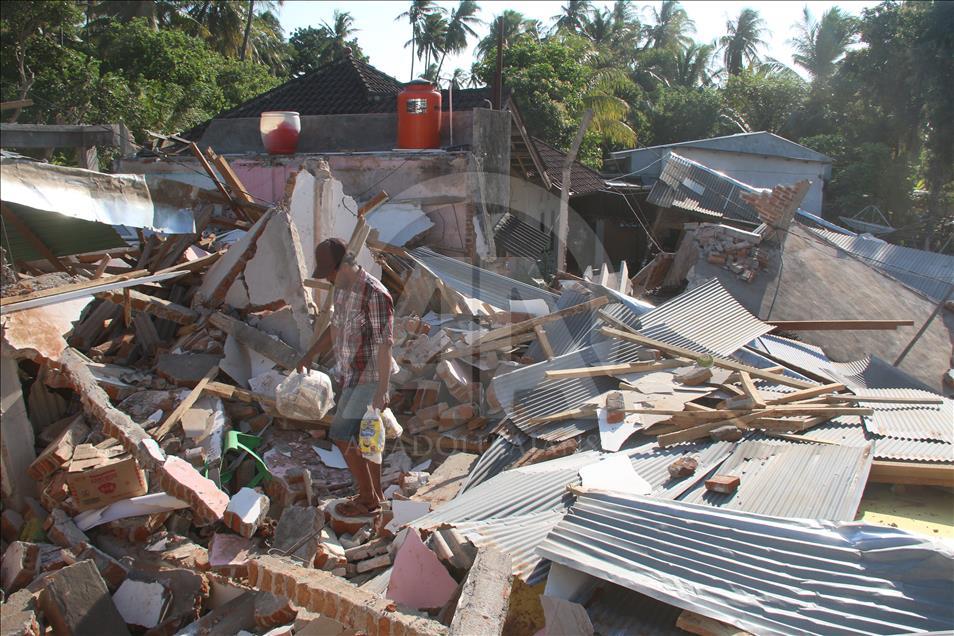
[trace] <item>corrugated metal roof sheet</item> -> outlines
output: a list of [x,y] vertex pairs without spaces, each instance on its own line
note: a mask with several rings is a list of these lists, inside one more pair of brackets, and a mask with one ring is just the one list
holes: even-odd
[[549,425],[531,424],[532,419],[579,407],[583,403],[619,386],[619,380],[607,376],[584,378],[549,380],[545,378],[546,371],[620,363],[634,362],[645,356],[645,348],[638,345],[613,339],[606,340],[548,361],[526,366],[507,374],[495,377],[490,384],[497,399],[513,423],[522,431],[532,437],[556,441],[573,436],[597,426],[596,417],[582,420],[577,423],[561,422]]
[[[644,447],[626,451],[630,456],[635,472],[653,487],[652,496],[667,499],[677,499],[730,456],[736,445],[728,442],[705,442],[680,444],[664,448],[657,448],[655,441]],[[668,468],[674,461],[685,456],[694,457],[698,462],[698,467],[693,476],[675,479],[670,476]]]
[[[66,256],[126,247],[126,243],[111,225],[75,218],[52,212],[29,208],[8,202],[9,209],[57,256]],[[13,262],[44,260],[43,256],[26,237],[21,234],[15,225],[2,219],[3,232],[0,236],[3,247]]]
[[731,495],[708,491],[701,482],[681,498],[682,501],[775,516],[848,521],[854,519],[865,486],[873,457],[870,444],[864,447],[786,442],[766,442],[747,440],[739,443],[735,450],[718,469],[719,474],[740,476],[741,481],[737,491]]
[[[922,440],[907,440],[883,437],[867,434],[861,422],[861,418],[856,416],[843,416],[811,428],[796,435],[810,441],[828,442],[848,446],[860,447],[870,443],[874,443],[873,454],[875,460],[934,462],[954,462],[954,445],[945,442]],[[762,435],[757,438],[767,443],[782,443],[782,440]]]
[[509,255],[527,257],[535,260],[540,258],[542,254],[550,248],[553,236],[525,222],[512,213],[507,211],[494,228],[494,243]]
[[845,235],[822,228],[808,227],[809,230],[822,239],[882,270],[911,287],[937,300],[944,298],[954,281],[954,256],[936,253],[895,245],[875,238]]
[[526,452],[528,445],[520,445],[503,436],[498,436],[480,456],[472,467],[465,483],[459,492],[462,493],[480,484],[498,474],[510,466]]
[[662,340],[668,343],[687,347],[700,352],[729,355],[754,339],[771,331],[772,327],[757,319],[737,301],[722,285],[718,279],[713,279],[676,297],[639,317],[640,331],[643,335]]
[[420,247],[409,251],[413,259],[426,268],[451,288],[464,295],[485,302],[502,311],[510,311],[510,299],[540,299],[545,301],[552,310],[556,307],[557,295],[547,291],[472,265],[466,262],[445,256],[425,247]]
[[476,535],[477,539],[471,539],[477,546],[492,545],[511,556],[513,572],[527,583],[533,585],[544,579],[549,571],[549,562],[543,560],[536,552],[536,548],[553,528],[563,517],[565,510],[555,510],[491,520],[461,522],[453,524],[459,531],[469,537]]
[[681,612],[680,608],[662,602],[619,585],[604,583],[584,605],[596,633],[602,636],[628,636],[637,634],[641,636],[683,636],[687,633],[675,626]]
[[[875,435],[900,439],[919,440],[936,440],[954,444],[954,401],[928,391],[895,388],[891,389],[860,389],[854,390],[862,406],[874,409],[874,415],[864,417],[865,428]],[[942,405],[900,403],[864,402],[863,397],[892,396],[915,398],[943,399]]]
[[863,524],[781,519],[743,512],[642,497],[593,493],[582,496],[537,550],[542,557],[677,606],[720,620],[757,634],[889,634],[949,630],[954,626],[954,580],[951,576],[954,554],[949,547],[893,528]]
[[[585,344],[591,331],[597,327],[597,311],[588,311],[583,313],[579,313],[545,324],[543,328],[555,356],[559,356],[579,349]],[[557,310],[569,308],[587,302],[594,297],[590,294],[569,289],[562,292],[557,302]],[[539,362],[545,360],[546,356],[538,339],[534,340],[528,348],[527,355],[533,360]]]
[[677,207],[694,212],[700,212],[710,220],[716,215],[757,225],[761,222],[756,211],[740,197],[741,193],[753,193],[759,190],[696,162],[674,153],[670,152],[663,161],[660,175],[648,197],[649,202],[664,208]]

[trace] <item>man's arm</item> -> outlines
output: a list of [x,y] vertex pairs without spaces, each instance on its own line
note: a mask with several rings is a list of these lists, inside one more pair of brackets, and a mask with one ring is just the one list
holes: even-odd
[[323,351],[327,351],[332,345],[333,340],[333,336],[332,332],[335,327],[330,326],[320,335],[316,341],[308,350],[297,364],[296,369],[302,373],[306,372],[311,366],[318,354]]
[[388,406],[388,394],[391,370],[392,350],[392,344],[389,342],[378,345],[376,355],[376,362],[379,379],[378,386],[372,401],[372,405],[377,409],[382,410]]

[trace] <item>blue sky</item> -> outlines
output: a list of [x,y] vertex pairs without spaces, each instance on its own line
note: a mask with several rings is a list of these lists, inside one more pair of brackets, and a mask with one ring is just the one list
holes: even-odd
[[[322,0],[288,0],[278,11],[287,36],[297,27],[318,26],[324,21],[331,22],[334,9],[349,11],[354,18],[358,41],[374,66],[402,81],[410,78],[410,50],[402,47],[410,37],[410,26],[404,21],[396,22],[395,18],[407,8],[410,2],[398,1],[337,2]],[[838,5],[850,13],[859,14],[863,8],[876,5],[874,1],[841,2],[776,0],[771,2],[728,2],[683,1],[683,5],[696,25],[696,38],[706,43],[724,35],[727,20],[736,17],[744,7],[758,9],[766,23],[769,32],[765,37],[767,44],[763,54],[790,64],[792,51],[789,41],[794,34],[793,25],[800,20],[803,7],[807,6],[816,18],[832,6]],[[538,0],[518,2],[484,1],[479,3],[481,7],[480,17],[487,23],[505,9],[512,9],[550,25],[552,17],[560,11],[561,2]],[[473,59],[473,41],[467,53],[446,59],[443,74],[449,74],[457,66],[469,71]],[[658,6],[658,3],[633,1],[634,7]],[[486,23],[478,28],[479,37],[485,35],[489,27]],[[449,10],[456,6],[456,2],[438,1]],[[594,6],[611,7],[611,1],[596,1]],[[419,74],[422,64],[417,63],[415,72]]]

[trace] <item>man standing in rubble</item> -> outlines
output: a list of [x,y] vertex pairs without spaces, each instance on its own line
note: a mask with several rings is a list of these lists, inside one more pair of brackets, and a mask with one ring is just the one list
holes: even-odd
[[329,238],[316,247],[316,278],[329,280],[333,286],[333,317],[331,326],[305,354],[297,366],[300,371],[309,368],[319,352],[327,350],[329,343],[333,348],[340,388],[336,412],[329,431],[329,437],[340,449],[357,486],[358,494],[337,507],[338,514],[351,517],[376,514],[384,500],[381,484],[381,466],[364,458],[356,444],[362,418],[369,406],[382,410],[387,406],[392,360],[393,300],[383,284],[354,262],[354,258],[346,254],[346,244],[339,238]]

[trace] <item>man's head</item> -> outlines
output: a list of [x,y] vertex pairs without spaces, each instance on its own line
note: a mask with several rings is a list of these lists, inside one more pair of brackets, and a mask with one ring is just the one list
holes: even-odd
[[314,274],[314,278],[325,279],[334,282],[335,277],[342,264],[350,264],[352,260],[346,256],[346,246],[345,242],[338,238],[329,238],[318,244],[315,249],[316,267]]

